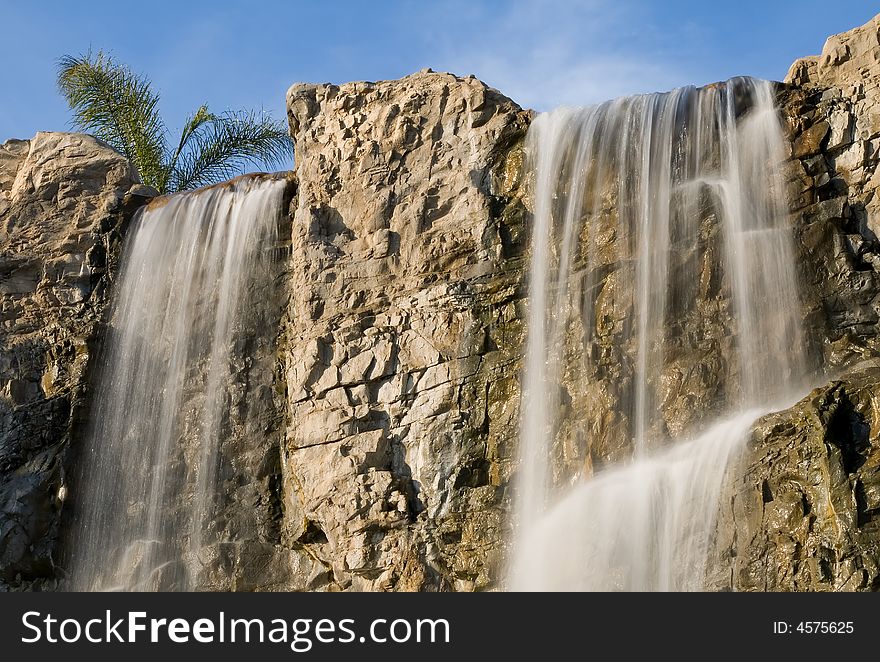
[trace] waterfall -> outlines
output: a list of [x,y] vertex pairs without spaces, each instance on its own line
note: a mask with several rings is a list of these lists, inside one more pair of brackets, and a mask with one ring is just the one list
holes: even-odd
[[134,222],[126,243],[87,436],[78,461],[79,472],[73,484],[74,503],[68,582],[76,590],[191,590],[202,586],[201,575],[224,538],[222,510],[225,488],[222,446],[237,427],[260,439],[262,433],[247,401],[235,387],[246,381],[253,351],[246,348],[254,337],[274,338],[267,292],[272,286],[272,253],[286,182],[267,176],[247,176],[207,189],[156,199]]
[[703,588],[721,484],[754,420],[803,386],[806,373],[798,294],[782,165],[787,155],[770,83],[739,78],[702,88],[624,98],[588,108],[562,108],[536,117],[528,133],[527,154],[535,180],[529,319],[522,406],[520,471],[516,483],[514,548],[508,584],[517,590],[686,590]]

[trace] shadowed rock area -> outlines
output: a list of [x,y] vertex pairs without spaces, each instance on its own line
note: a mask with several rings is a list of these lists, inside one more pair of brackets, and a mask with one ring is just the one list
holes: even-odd
[[67,489],[66,478],[72,441],[78,440],[88,408],[89,377],[102,333],[109,287],[117,261],[120,238],[134,211],[152,193],[138,183],[137,176],[125,158],[91,137],[77,134],[39,133],[30,141],[12,140],[0,145],[0,360],[0,582],[24,587],[55,577],[56,544],[60,536],[61,512]]

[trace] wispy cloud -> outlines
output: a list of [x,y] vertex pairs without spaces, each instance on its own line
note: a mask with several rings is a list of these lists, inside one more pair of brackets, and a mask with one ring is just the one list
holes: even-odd
[[[452,23],[436,30],[439,35],[433,44],[438,62],[456,73],[472,73],[525,106],[543,110],[561,104],[577,105],[596,102],[622,95],[670,89],[689,80],[693,72],[681,52],[695,42],[695,25],[683,25],[679,35],[658,32],[644,16],[645,5],[629,0],[587,0],[580,2],[553,0],[539,3],[517,0],[498,3],[491,9],[469,9],[456,2],[442,3],[444,15],[456,17]],[[461,27],[462,20],[479,27],[471,31]],[[677,40],[679,48],[668,48]]]

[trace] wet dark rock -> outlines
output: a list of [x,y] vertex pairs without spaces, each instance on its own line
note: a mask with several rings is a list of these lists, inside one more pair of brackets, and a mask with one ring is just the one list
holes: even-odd
[[721,505],[714,576],[710,577],[710,588],[755,591],[806,591],[877,590],[880,586],[880,483],[880,359],[872,359],[855,365],[790,408],[759,419],[745,451],[741,473],[731,478],[728,495]]

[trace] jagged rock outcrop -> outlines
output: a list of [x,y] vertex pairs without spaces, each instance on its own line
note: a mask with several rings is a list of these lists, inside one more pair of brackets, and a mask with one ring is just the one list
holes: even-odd
[[714,588],[756,591],[851,591],[880,589],[880,399],[880,359],[872,359],[853,366],[845,375],[815,390],[791,408],[760,418],[746,447],[741,474],[734,478],[721,508],[720,546],[729,561],[710,585]]
[[54,576],[55,552],[66,489],[65,470],[71,440],[77,435],[87,411],[88,378],[101,334],[102,319],[121,235],[134,210],[151,192],[139,184],[136,174],[125,157],[87,135],[39,132],[31,141],[12,140],[0,145],[0,376],[0,585],[26,586]]
[[880,199],[876,194],[880,181],[880,95],[880,14],[863,27],[828,38],[821,57],[803,58],[792,65],[786,80],[791,85],[781,93],[781,103],[791,131],[792,153],[791,169],[793,210],[798,216],[797,230],[805,259],[800,260],[807,297],[816,314],[807,326],[813,332],[815,345],[822,346],[826,365],[841,365],[877,352],[878,288],[877,270],[880,260],[877,234],[880,224]]
[[293,205],[289,319],[284,330],[288,423],[283,452],[287,540],[315,563],[302,588],[369,590],[483,589],[497,584],[505,534],[508,492],[517,427],[522,324],[523,209],[519,199],[520,145],[529,118],[515,103],[473,78],[462,79],[428,70],[397,81],[335,85],[294,85],[287,96],[299,188]]

